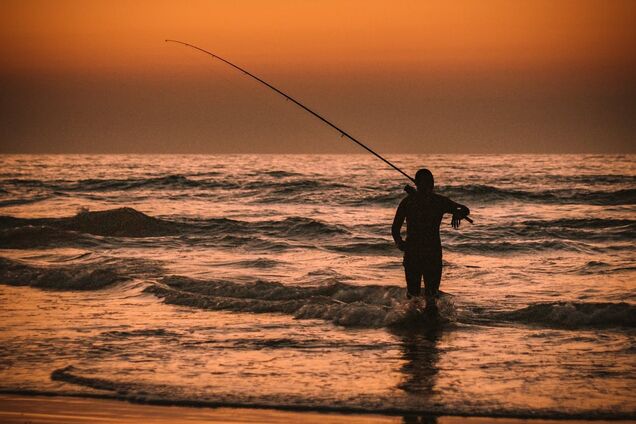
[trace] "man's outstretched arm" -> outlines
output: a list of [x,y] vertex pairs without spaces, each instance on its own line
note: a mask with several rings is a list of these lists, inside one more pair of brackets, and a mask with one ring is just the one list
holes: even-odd
[[405,248],[405,243],[401,235],[401,229],[406,217],[406,211],[405,200],[406,199],[402,200],[397,209],[392,226],[392,236],[397,247],[403,252]]

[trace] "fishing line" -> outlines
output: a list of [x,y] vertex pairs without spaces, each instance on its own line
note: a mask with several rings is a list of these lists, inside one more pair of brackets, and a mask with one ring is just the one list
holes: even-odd
[[284,97],[314,116],[340,133],[341,137],[345,137],[352,141],[372,154],[400,173],[415,184],[415,180],[402,170],[395,165],[361,142],[322,116],[307,107],[295,99],[258,77],[244,69],[213,53],[209,51],[191,44],[176,40],[168,39],[165,42],[170,42],[180,44],[194,49],[209,55],[214,58],[219,60],[243,73],[261,83]]

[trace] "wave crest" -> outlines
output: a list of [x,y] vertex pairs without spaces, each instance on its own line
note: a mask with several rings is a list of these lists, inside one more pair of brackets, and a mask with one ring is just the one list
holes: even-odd
[[44,289],[61,290],[97,290],[138,277],[157,273],[161,268],[153,263],[133,258],[103,258],[99,261],[94,263],[85,263],[63,266],[37,266],[0,257],[0,283],[18,286],[30,286]]
[[170,223],[147,215],[132,208],[126,207],[122,208],[93,212],[82,212],[62,224],[64,228],[96,235],[109,236],[145,237],[150,236],[160,236],[174,233],[175,229]]
[[84,265],[68,267],[38,267],[0,258],[0,282],[7,284],[21,286],[26,285],[39,288],[62,290],[98,290],[128,279],[119,272],[116,266],[101,265],[90,267]]
[[[213,310],[224,310],[247,313],[281,313],[290,315],[298,319],[322,319],[340,325],[350,327],[369,327],[398,326],[412,324],[415,316],[425,319],[422,305],[405,302],[405,288],[393,286],[357,286],[341,283],[333,283],[317,286],[287,286],[276,282],[260,281],[244,284],[218,280],[200,280],[179,276],[170,276],[162,279],[160,283],[146,288],[145,291],[160,297],[167,303]],[[445,318],[451,316],[452,305],[447,301],[443,309]]]

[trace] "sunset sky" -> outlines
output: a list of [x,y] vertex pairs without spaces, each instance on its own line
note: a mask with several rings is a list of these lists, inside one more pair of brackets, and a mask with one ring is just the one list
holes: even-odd
[[609,152],[636,152],[636,2],[628,1],[215,1],[3,1],[0,5],[2,51],[0,57],[0,152],[91,153],[359,152],[314,118],[225,65],[193,50],[163,41],[167,38],[182,40],[208,49],[246,68],[307,105],[377,149],[386,153]]

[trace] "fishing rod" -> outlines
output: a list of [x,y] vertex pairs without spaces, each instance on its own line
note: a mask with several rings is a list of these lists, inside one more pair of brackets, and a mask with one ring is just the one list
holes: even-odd
[[402,170],[392,163],[367,146],[319,114],[310,109],[295,99],[280,90],[258,77],[244,69],[213,53],[209,51],[191,44],[176,40],[167,39],[164,41],[168,42],[177,43],[189,47],[207,54],[221,61],[247,75],[268,87],[303,109],[331,127],[340,133],[341,137],[345,137],[352,141],[372,154],[390,166],[415,184],[415,180]]
[[[166,42],[176,43],[184,46],[189,47],[209,55],[214,58],[219,60],[241,72],[261,83],[295,104],[307,112],[314,116],[340,133],[341,137],[345,137],[352,141],[372,154],[400,173],[415,184],[415,179],[410,176],[401,169],[361,142],[322,116],[307,107],[295,99],[255,75],[223,58],[209,51],[194,45],[174,39],[165,39]],[[407,184],[404,189],[408,193],[413,193],[416,189]],[[474,222],[468,217],[464,218],[472,224]]]

